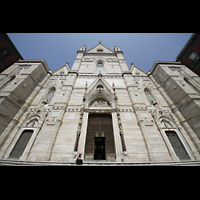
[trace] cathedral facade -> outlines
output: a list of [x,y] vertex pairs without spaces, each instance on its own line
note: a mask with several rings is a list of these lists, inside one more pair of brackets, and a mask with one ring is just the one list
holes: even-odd
[[0,160],[5,162],[14,161],[28,162],[65,163],[74,163],[80,153],[84,163],[166,163],[196,161],[200,160],[200,77],[179,62],[155,62],[152,68],[147,74],[133,64],[129,70],[119,47],[115,46],[113,51],[100,43],[88,51],[84,45],[77,52],[77,56],[71,70],[67,64],[52,73],[44,60],[20,60],[0,74],[0,118],[1,122],[0,129]]

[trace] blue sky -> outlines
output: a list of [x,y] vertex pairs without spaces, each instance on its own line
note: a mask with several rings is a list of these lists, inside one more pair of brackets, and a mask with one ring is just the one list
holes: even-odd
[[175,61],[176,57],[190,37],[193,33],[8,33],[8,35],[24,59],[40,59],[45,60],[48,66],[53,72],[62,66],[67,62],[69,62],[69,67],[71,68],[77,55],[77,51],[79,50],[81,46],[85,45],[88,50],[97,45],[99,40],[102,40],[102,44],[104,45],[113,51],[115,45],[117,45],[124,54],[123,54],[127,64],[128,68],[130,68],[132,62],[138,67],[147,73],[151,68],[155,61]]

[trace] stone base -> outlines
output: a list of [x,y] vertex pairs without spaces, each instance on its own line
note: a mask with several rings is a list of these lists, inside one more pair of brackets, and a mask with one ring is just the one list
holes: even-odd
[[[84,162],[82,166],[200,166],[200,160],[193,161],[189,160],[184,161],[160,162],[106,162],[102,160],[103,161],[94,162],[96,161],[90,162]],[[42,161],[38,162],[34,161],[25,161],[6,159],[0,159],[0,166],[74,166],[72,165],[76,166],[76,163],[62,162]]]

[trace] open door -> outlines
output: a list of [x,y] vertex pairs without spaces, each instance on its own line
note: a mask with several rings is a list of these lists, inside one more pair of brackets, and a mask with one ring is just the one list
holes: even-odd
[[106,159],[105,152],[105,137],[95,137],[95,144],[94,155],[94,159],[101,160],[102,160]]

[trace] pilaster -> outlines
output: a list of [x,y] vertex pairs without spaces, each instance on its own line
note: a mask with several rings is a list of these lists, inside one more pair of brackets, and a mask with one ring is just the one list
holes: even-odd
[[73,65],[71,69],[73,71],[74,71],[78,72],[82,61],[82,59],[85,53],[86,52],[82,50],[78,50],[80,51],[77,51],[77,56]]
[[124,58],[123,55],[123,51],[116,51],[115,53],[119,61],[119,63],[122,73],[125,72],[129,71],[129,70],[126,63]]
[[114,136],[115,148],[116,158],[116,162],[120,162],[122,161],[123,153],[122,147],[121,140],[119,132],[120,132],[119,129],[117,115],[117,113],[115,112],[112,113],[113,130]]
[[85,144],[86,140],[87,129],[88,121],[88,117],[89,113],[88,112],[84,112],[83,115],[83,120],[82,124],[81,133],[79,139],[78,149],[77,154],[81,154],[80,153],[82,154],[82,159],[84,159]]

